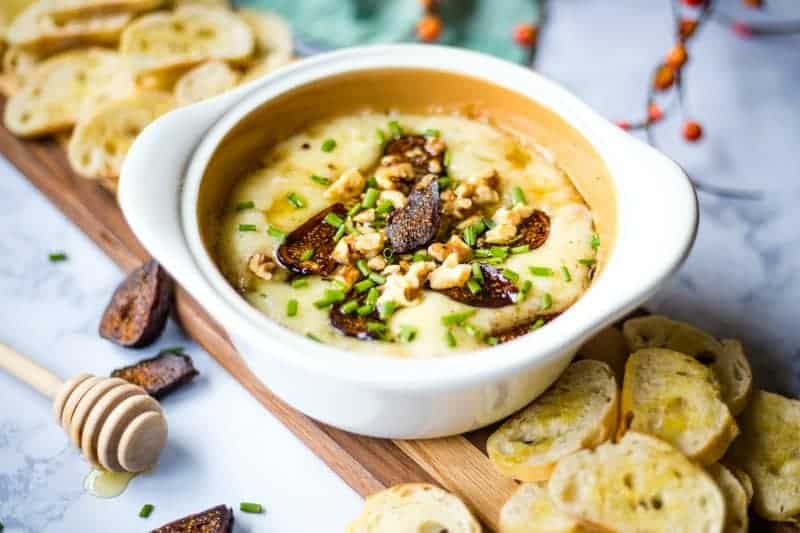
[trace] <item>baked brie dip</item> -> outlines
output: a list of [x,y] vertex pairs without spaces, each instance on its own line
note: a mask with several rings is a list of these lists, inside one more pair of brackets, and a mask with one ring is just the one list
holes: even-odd
[[458,114],[423,114],[360,112],[316,122],[267,149],[258,168],[235,183],[221,217],[215,255],[223,274],[255,308],[286,327],[316,340],[366,354],[433,358],[494,345],[536,330],[571,306],[587,289],[594,273],[599,240],[590,209],[551,153],[531,140],[500,129],[489,121]]

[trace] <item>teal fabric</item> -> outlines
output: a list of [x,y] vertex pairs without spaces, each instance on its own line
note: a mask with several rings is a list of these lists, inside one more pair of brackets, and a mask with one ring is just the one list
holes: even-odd
[[[285,17],[293,27],[300,52],[320,50],[363,44],[415,41],[415,25],[423,13],[419,0],[234,0],[237,5],[272,10]],[[537,0],[444,0],[442,5],[444,28],[440,43],[468,48],[489,53],[514,61],[524,61],[526,52],[514,43],[512,36],[514,27],[521,22],[537,22],[539,14]]]

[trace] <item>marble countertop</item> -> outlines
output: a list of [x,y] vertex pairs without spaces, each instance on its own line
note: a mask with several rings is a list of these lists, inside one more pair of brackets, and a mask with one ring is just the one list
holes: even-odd
[[[52,420],[49,402],[0,372],[0,517],[6,533],[105,532],[142,532],[181,516],[221,503],[237,507],[240,501],[259,501],[267,507],[265,515],[236,514],[237,532],[339,531],[359,510],[362,500],[203,352],[171,325],[157,345],[137,353],[116,347],[96,336],[98,318],[122,275],[102,253],[19,175],[3,158],[0,162],[0,338],[64,376],[87,370],[101,375],[168,346],[183,345],[202,374],[193,384],[163,401],[170,417],[170,440],[158,472],[137,477],[123,496],[105,501],[85,494],[81,482],[89,469]],[[691,321],[719,335],[743,339],[760,385],[786,393],[800,394],[800,242],[800,102],[796,90],[800,83],[800,37],[743,41],[721,26],[709,25],[693,45],[687,75],[688,103],[692,116],[704,124],[708,137],[695,147],[681,141],[678,122],[664,124],[657,133],[664,149],[698,177],[713,184],[759,189],[764,197],[757,201],[736,201],[700,194],[702,216],[697,242],[685,266],[648,306]],[[595,0],[587,2],[560,2],[552,8],[550,24],[544,34],[540,70],[569,88],[610,118],[629,117],[641,110],[649,69],[671,42],[668,3],[622,2],[614,4]],[[68,253],[69,261],[50,264],[47,255],[58,250]],[[145,502],[157,507],[148,521],[136,517]]]

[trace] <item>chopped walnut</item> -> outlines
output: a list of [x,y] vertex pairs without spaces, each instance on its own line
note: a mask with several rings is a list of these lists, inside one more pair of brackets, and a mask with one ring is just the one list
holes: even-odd
[[483,217],[479,215],[473,215],[458,223],[456,228],[462,230],[474,224],[483,220]]
[[430,275],[429,280],[431,288],[436,290],[460,287],[467,283],[471,274],[471,266],[468,264],[459,264],[457,253],[450,253],[440,267],[433,271]]
[[387,265],[386,259],[382,255],[378,255],[368,260],[367,265],[370,269],[378,271],[382,271]]
[[385,238],[383,231],[353,236],[352,243],[354,249],[365,257],[370,258],[382,252],[384,244]]
[[353,221],[361,223],[373,222],[375,219],[375,209],[371,208],[360,212],[353,217]]
[[445,145],[443,141],[437,137],[429,137],[426,142],[425,146],[425,150],[431,155],[436,156],[442,153],[445,149]]
[[276,263],[269,258],[266,254],[259,253],[255,253],[250,258],[248,262],[248,269],[258,277],[264,280],[271,280],[273,276],[273,273],[276,267]]
[[442,203],[442,212],[457,219],[465,218],[471,210],[474,205],[470,199],[457,197],[455,193],[452,189],[448,189],[440,194],[440,199]]
[[401,162],[401,158],[391,155],[382,158],[381,165],[375,170],[375,178],[378,185],[381,189],[388,190],[392,190],[397,188],[397,182],[407,180],[413,179],[415,175],[413,167],[410,162]]
[[341,174],[339,178],[328,187],[324,194],[325,199],[333,201],[338,200],[346,200],[358,196],[362,191],[366,184],[366,179],[357,168],[351,168]]
[[346,265],[350,263],[350,247],[347,240],[343,238],[338,241],[331,253],[331,257],[339,264]]
[[406,275],[398,272],[389,275],[386,282],[383,286],[383,290],[377,304],[392,301],[401,306],[407,306],[417,305],[420,301],[421,290],[430,273],[435,269],[436,265],[434,262],[427,261],[412,263]]
[[341,282],[348,288],[357,282],[360,277],[360,272],[357,268],[350,265],[342,265],[335,270],[333,274],[333,278]]
[[472,249],[457,235],[452,235],[447,243],[433,243],[428,248],[427,253],[441,263],[451,254],[456,254],[459,262],[468,262],[472,257]]
[[398,264],[393,264],[385,267],[381,272],[382,275],[387,276],[394,274],[402,274],[403,272],[402,266]]
[[471,177],[459,184],[454,191],[445,191],[442,195],[444,212],[457,218],[465,218],[475,207],[494,203],[499,201],[500,197],[497,190],[500,184],[500,179],[496,170],[490,170],[480,175]]
[[505,243],[512,239],[516,234],[518,225],[533,213],[535,207],[525,204],[519,204],[510,208],[502,207],[497,210],[493,215],[492,219],[496,223],[495,227],[486,232],[484,237],[487,242],[496,244]]
[[381,201],[387,200],[391,202],[395,209],[399,209],[405,206],[407,202],[406,196],[400,191],[394,190],[384,190],[380,192],[379,199]]

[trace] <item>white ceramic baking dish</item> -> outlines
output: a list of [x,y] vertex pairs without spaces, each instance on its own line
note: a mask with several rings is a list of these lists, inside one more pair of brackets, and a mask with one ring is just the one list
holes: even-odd
[[[696,196],[688,178],[673,161],[609,123],[561,87],[530,70],[488,56],[444,47],[418,45],[393,45],[348,49],[304,60],[222,96],[172,112],[145,129],[133,145],[123,168],[119,189],[119,201],[127,221],[144,246],[226,330],[254,373],[277,395],[297,409],[322,422],[357,433],[389,438],[424,438],[464,432],[491,423],[524,406],[552,383],[587,338],[644,302],[679,267],[692,246],[697,224]],[[227,133],[254,110],[293,89],[354,71],[391,68],[434,69],[482,79],[511,90],[550,109],[582,134],[604,161],[617,193],[616,245],[589,291],[563,315],[535,333],[485,350],[435,359],[405,359],[366,357],[317,343],[275,324],[248,304],[221,275],[203,243],[198,222],[198,196],[207,165]]]

